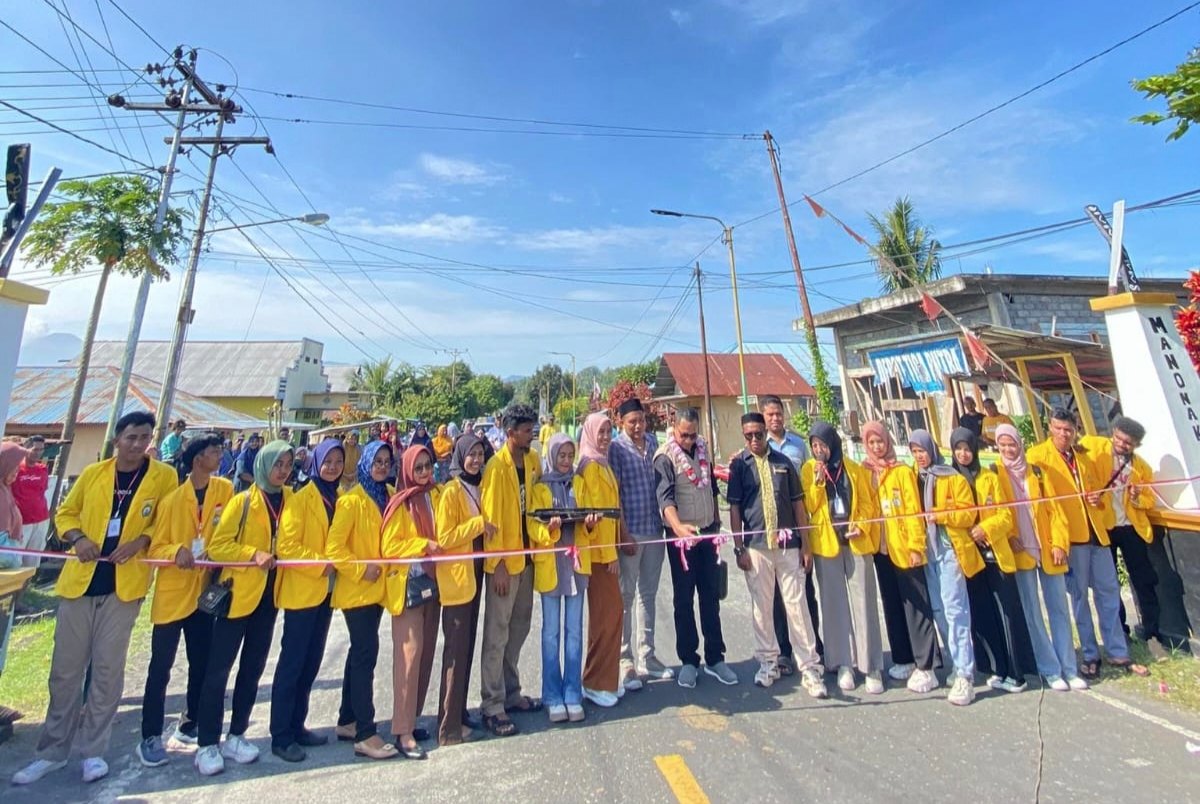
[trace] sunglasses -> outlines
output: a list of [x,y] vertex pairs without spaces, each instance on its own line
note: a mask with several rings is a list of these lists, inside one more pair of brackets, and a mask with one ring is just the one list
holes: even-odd
[[754,431],[743,432],[744,438],[747,442],[754,441],[759,441],[765,439],[765,431],[761,430],[754,430]]
[[432,464],[428,463],[419,463],[413,466],[414,473],[432,471]]
[[698,433],[678,433],[677,437],[682,440],[694,440],[698,437]]

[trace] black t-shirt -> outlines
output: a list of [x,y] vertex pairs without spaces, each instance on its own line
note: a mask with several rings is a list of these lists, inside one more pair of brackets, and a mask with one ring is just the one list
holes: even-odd
[[194,488],[195,495],[197,500],[198,505],[202,510],[204,503],[205,497],[207,489],[207,485],[202,488]]
[[979,413],[964,413],[959,418],[959,424],[963,427],[972,430],[977,437],[981,437],[984,418],[984,415]]
[[515,467],[519,486],[519,499],[521,515],[522,532],[523,544],[525,549],[529,549],[530,545],[530,541],[526,516],[526,486],[525,469],[523,461]]
[[[122,529],[133,500],[144,477],[148,462],[144,462],[137,470],[130,472],[117,471],[113,492],[110,519],[119,519]],[[116,565],[108,561],[98,560],[90,583],[84,594],[90,597],[107,595],[115,592],[116,583],[115,578]],[[120,541],[120,533],[109,537],[106,524],[105,537],[101,547],[101,557],[106,558],[116,550]]]

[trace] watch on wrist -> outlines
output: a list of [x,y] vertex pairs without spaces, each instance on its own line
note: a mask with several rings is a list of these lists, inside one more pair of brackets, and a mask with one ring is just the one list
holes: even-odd
[[736,558],[739,558],[746,554],[747,550],[746,546],[735,546],[733,551]]

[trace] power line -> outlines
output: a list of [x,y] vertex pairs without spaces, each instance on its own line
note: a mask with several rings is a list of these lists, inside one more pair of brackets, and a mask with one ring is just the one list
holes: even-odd
[[[122,159],[144,167],[149,170],[157,172],[158,168],[153,166],[82,136],[74,131],[61,127],[32,113],[23,110],[0,98],[0,104],[53,129],[60,133],[67,134],[80,141],[93,146]],[[9,136],[26,136],[24,132]],[[4,24],[1,19],[0,24]]]
[[292,118],[273,116],[260,116],[259,119],[286,123],[393,129],[475,133],[508,134],[571,137],[589,137],[637,139],[700,140],[728,140],[734,138],[727,136],[641,133],[617,131],[561,131],[530,129],[513,129],[403,123],[301,118]]
[[172,51],[165,46],[145,29],[138,21],[131,16],[114,0],[107,0],[121,15],[167,55],[171,55]]

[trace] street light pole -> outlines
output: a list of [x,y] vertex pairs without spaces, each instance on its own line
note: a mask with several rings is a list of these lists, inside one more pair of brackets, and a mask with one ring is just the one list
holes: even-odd
[[714,216],[685,213],[670,210],[650,209],[653,214],[673,217],[702,219],[714,221],[722,227],[722,241],[727,247],[729,260],[739,367],[741,390],[741,401],[744,413],[749,412],[749,401],[744,359],[744,346],[740,314],[740,306],[737,283],[735,254],[733,240],[733,230],[721,219]]

